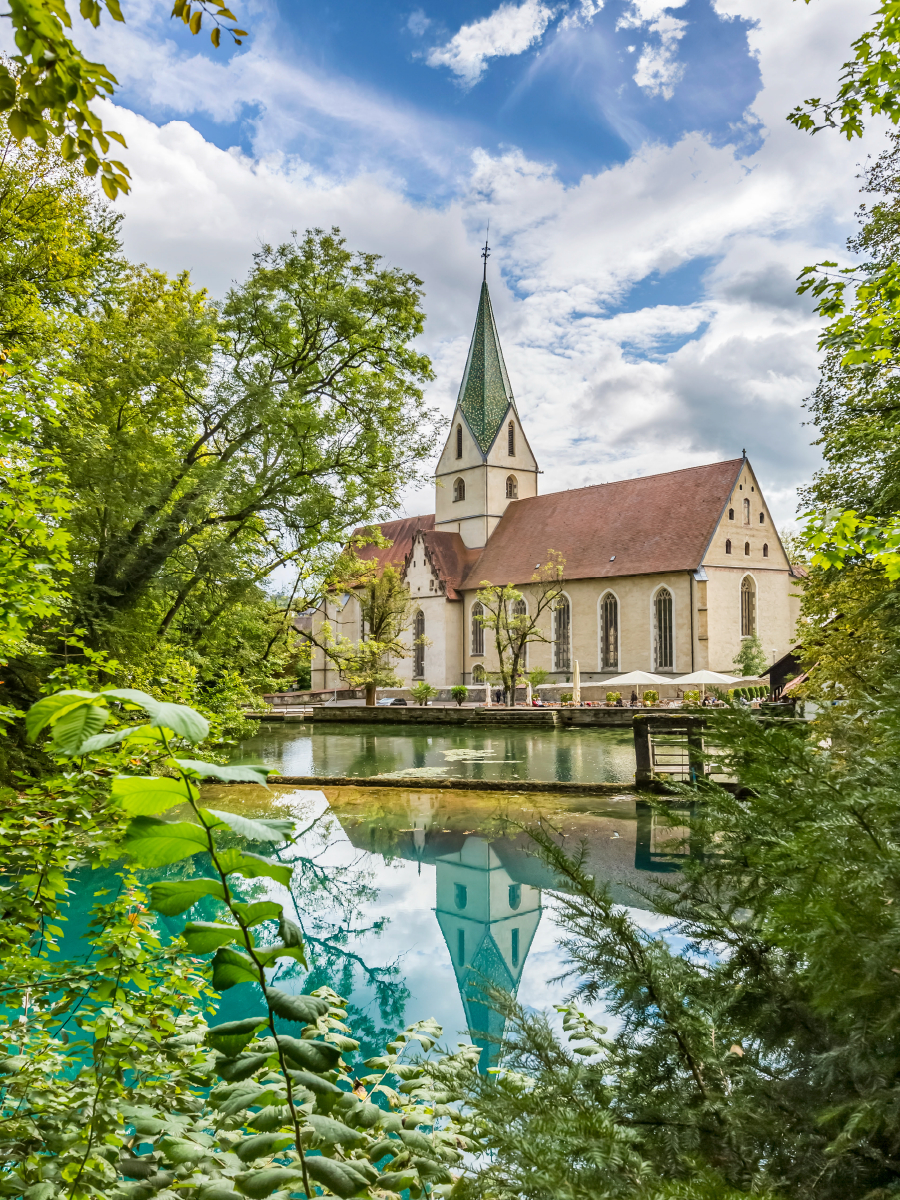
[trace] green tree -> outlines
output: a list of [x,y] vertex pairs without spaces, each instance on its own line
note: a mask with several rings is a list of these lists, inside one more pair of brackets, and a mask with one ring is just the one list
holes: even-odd
[[173,282],[145,269],[130,272],[118,305],[98,314],[76,354],[71,376],[78,386],[65,427],[48,432],[54,447],[73,467],[77,621],[90,629],[95,640],[134,624],[149,630],[155,612],[158,635],[169,636],[192,605],[201,612],[186,623],[216,621],[216,611],[265,581],[273,571],[321,546],[342,542],[346,528],[396,504],[400,488],[416,475],[433,447],[434,428],[422,401],[421,384],[430,377],[430,364],[407,344],[422,330],[419,282],[414,276],[380,268],[376,256],[349,252],[335,232],[312,231],[293,244],[259,251],[252,276],[217,309],[182,276]]
[[402,638],[412,621],[412,602],[406,582],[400,571],[390,564],[379,570],[369,561],[359,558],[352,547],[338,561],[336,569],[325,577],[325,587],[310,605],[318,606],[324,596],[344,585],[353,589],[359,602],[363,636],[356,641],[340,636],[336,639],[329,623],[325,622],[318,633],[308,635],[309,641],[325,653],[344,681],[355,687],[364,686],[366,690],[366,705],[375,705],[377,687],[395,687],[400,685],[393,663],[409,656],[410,650]]
[[493,632],[494,647],[499,665],[498,676],[510,705],[515,705],[515,689],[521,679],[529,644],[551,642],[550,638],[542,626],[557,608],[563,589],[565,561],[557,551],[549,550],[547,563],[535,571],[527,587],[527,595],[510,584],[496,585],[486,580],[481,583],[477,596],[484,609],[483,616],[478,617],[484,628]]
[[739,650],[733,660],[734,665],[739,667],[743,676],[754,677],[761,675],[769,665],[761,642],[757,633],[746,637],[742,638]]

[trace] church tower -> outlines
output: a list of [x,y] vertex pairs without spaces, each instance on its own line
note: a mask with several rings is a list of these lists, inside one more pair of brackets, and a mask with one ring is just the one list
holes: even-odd
[[485,269],[475,326],[449,434],[436,471],[435,529],[447,532],[459,532],[466,546],[484,547],[510,501],[537,495],[537,464],[522,430],[496,327],[486,277],[488,245],[484,249]]

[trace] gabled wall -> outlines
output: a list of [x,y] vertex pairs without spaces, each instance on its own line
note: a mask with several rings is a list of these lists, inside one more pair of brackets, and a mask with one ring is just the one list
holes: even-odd
[[[517,480],[517,499],[537,495],[537,464],[526,439],[515,409],[510,407],[494,441],[487,454],[483,455],[461,412],[457,408],[451,423],[449,435],[436,469],[435,527],[439,530],[459,532],[466,546],[484,547],[510,500],[506,494],[507,479],[512,474]],[[466,483],[466,495],[463,501],[454,501],[454,483],[460,478]],[[511,421],[515,428],[515,455],[508,455],[508,426]],[[457,426],[462,427],[462,457],[456,458]]]

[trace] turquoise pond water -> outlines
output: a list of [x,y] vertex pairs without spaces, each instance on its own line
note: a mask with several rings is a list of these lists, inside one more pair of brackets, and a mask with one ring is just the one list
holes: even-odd
[[401,775],[414,779],[416,774],[476,780],[514,779],[568,782],[594,782],[633,783],[635,766],[632,729],[539,728],[490,731],[438,724],[411,728],[407,725],[362,724],[336,728],[331,723],[287,724],[262,722],[257,735],[241,741],[233,757],[237,761],[260,761],[278,769],[281,774],[300,776],[352,776]]
[[[439,766],[472,779],[472,791],[415,788],[414,776],[396,787],[213,786],[204,789],[207,804],[253,816],[293,816],[305,832],[294,850],[281,855],[297,861],[291,890],[264,879],[241,884],[244,899],[278,898],[304,930],[311,963],[310,976],[292,961],[279,969],[278,985],[299,992],[327,983],[350,1000],[352,1021],[366,1053],[373,1053],[400,1026],[430,1016],[443,1025],[448,1046],[484,1031],[499,1033],[498,1020],[472,992],[482,977],[514,992],[526,1007],[546,1009],[566,998],[572,982],[553,982],[566,966],[559,945],[559,881],[534,853],[527,829],[539,822],[573,853],[584,844],[588,868],[648,928],[661,924],[640,894],[656,873],[678,870],[680,856],[671,854],[673,830],[657,825],[655,816],[623,785],[633,774],[632,742],[615,731],[514,731],[497,736],[418,728],[413,734],[380,728],[323,734],[311,727],[271,725],[236,748],[235,759],[262,761],[285,774],[365,775]],[[477,791],[477,778],[493,778],[514,768],[524,777],[623,781],[621,794],[570,796],[552,792],[517,794]],[[232,1020],[258,1011],[255,989],[244,984],[224,993],[217,1020]],[[93,890],[110,884],[110,877],[95,872],[81,879],[71,929],[83,928]],[[207,871],[200,856],[153,873],[154,879]],[[192,910],[194,919],[214,919],[217,903],[211,899]],[[186,915],[163,922],[176,934]]]

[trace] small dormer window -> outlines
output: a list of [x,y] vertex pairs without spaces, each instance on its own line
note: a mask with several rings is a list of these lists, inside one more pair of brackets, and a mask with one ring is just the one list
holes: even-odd
[[510,421],[508,425],[508,456],[515,456],[515,426],[513,421]]
[[465,501],[466,493],[465,481],[461,478],[457,478],[454,484],[453,495],[454,502]]
[[463,445],[462,430],[461,424],[458,424],[456,430],[456,459],[462,459],[462,449]]

